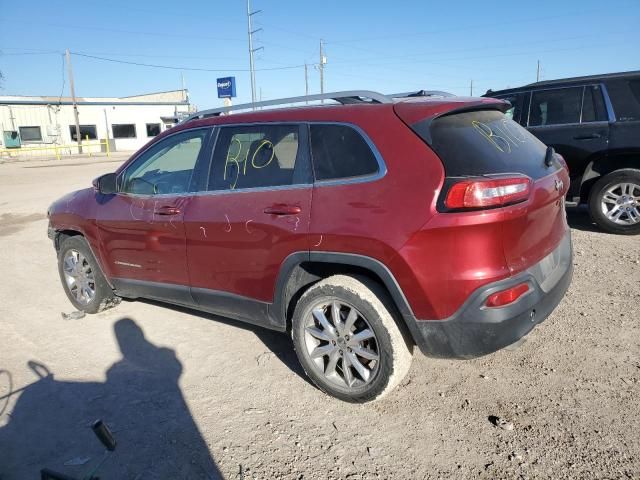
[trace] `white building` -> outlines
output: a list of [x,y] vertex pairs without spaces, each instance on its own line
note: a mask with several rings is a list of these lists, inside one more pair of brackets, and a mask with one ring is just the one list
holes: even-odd
[[[184,89],[117,98],[105,98],[77,97],[81,139],[98,140],[111,139],[111,148],[121,151],[136,150],[162,131],[170,128],[190,111],[188,92]],[[0,145],[0,149],[19,146],[28,147],[67,145],[75,142],[75,122],[71,97],[0,96]]]

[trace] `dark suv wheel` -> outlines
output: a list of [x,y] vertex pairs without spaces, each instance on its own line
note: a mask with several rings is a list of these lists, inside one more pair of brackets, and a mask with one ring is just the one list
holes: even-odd
[[89,313],[97,313],[118,303],[120,299],[114,295],[102,272],[85,239],[80,236],[74,236],[63,240],[58,253],[58,264],[60,277],[65,293],[76,309]]
[[593,220],[604,230],[611,233],[632,235],[640,233],[640,170],[634,169],[621,169],[608,174],[599,179],[592,188],[589,199],[589,208]]
[[409,370],[412,357],[412,345],[406,341],[391,312],[384,304],[390,305],[386,292],[375,283],[365,278],[359,278],[343,275],[334,275],[312,286],[302,295],[295,309],[292,327],[292,336],[296,352],[301,363],[308,375],[321,390],[345,401],[361,403],[381,398],[399,384]]

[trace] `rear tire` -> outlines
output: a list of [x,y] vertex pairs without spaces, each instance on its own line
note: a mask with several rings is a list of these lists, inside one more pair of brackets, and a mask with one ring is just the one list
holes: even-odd
[[407,341],[391,313],[395,311],[385,290],[368,278],[343,275],[334,275],[319,282],[308,289],[301,297],[296,306],[292,321],[292,335],[295,351],[306,373],[319,389],[330,395],[347,402],[362,403],[382,398],[397,386],[406,375],[411,365],[413,344]]
[[599,179],[592,187],[589,198],[589,208],[591,216],[595,223],[605,231],[616,234],[633,235],[640,234],[640,170],[634,169],[621,169],[608,174]]
[[120,302],[120,298],[115,295],[105,278],[85,239],[81,236],[74,236],[66,239],[62,242],[58,254],[58,269],[63,288],[67,296],[76,309],[92,314],[96,313],[116,305]]

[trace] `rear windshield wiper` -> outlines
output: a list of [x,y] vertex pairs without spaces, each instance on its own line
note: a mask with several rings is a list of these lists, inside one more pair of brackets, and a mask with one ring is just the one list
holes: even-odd
[[551,167],[553,163],[553,158],[555,154],[554,148],[550,146],[548,146],[546,151],[545,158],[544,162],[547,167]]

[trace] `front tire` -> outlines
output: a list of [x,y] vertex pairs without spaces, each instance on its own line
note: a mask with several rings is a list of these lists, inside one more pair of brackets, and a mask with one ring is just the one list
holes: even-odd
[[97,313],[119,303],[119,298],[114,295],[86,241],[82,236],[74,236],[66,239],[62,242],[58,254],[58,268],[63,288],[67,296],[76,309],[92,314]]
[[334,275],[319,282],[308,289],[301,297],[295,309],[292,321],[292,336],[295,350],[299,360],[307,374],[320,390],[339,399],[349,402],[362,403],[382,398],[397,386],[409,371],[412,358],[412,344],[406,340],[392,314],[394,310],[388,295],[378,284],[366,278],[343,275]]
[[591,190],[589,200],[589,210],[594,222],[604,230],[611,233],[630,235],[640,234],[640,170],[634,169],[621,169],[605,175],[596,182]]

